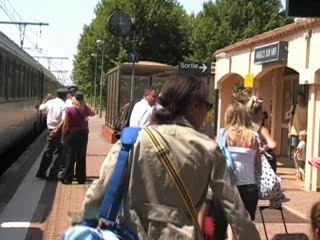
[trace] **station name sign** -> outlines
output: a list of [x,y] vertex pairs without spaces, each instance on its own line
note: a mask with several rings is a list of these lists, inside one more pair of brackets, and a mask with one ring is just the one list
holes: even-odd
[[181,74],[190,74],[194,75],[207,76],[211,74],[211,65],[204,63],[195,63],[183,62],[179,62],[178,67],[178,72]]
[[255,49],[254,54],[254,64],[258,64],[277,63],[282,63],[287,61],[288,55],[288,42],[280,41],[279,42],[265,46],[261,47]]

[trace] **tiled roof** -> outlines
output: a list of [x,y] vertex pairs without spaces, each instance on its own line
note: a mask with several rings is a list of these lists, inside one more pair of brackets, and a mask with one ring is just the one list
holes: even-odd
[[236,43],[228,46],[224,48],[220,49],[215,52],[214,51],[214,56],[220,54],[218,53],[228,52],[249,47],[263,43],[261,42],[275,41],[281,38],[292,34],[310,29],[317,26],[320,26],[320,18],[311,18],[306,20],[300,21],[286,25],[282,27],[263,33]]

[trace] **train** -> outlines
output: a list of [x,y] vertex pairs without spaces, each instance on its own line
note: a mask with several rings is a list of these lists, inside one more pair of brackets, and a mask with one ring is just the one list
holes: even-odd
[[38,107],[48,93],[54,93],[61,86],[54,75],[15,43],[0,30],[0,156],[5,153],[27,135],[40,131],[45,123],[45,114],[39,112]]

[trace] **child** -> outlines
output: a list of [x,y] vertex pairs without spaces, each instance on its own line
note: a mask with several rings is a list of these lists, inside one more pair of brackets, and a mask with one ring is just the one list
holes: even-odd
[[313,239],[316,240],[320,240],[320,202],[318,202],[314,204],[311,210],[311,221],[312,231]]
[[296,175],[298,179],[303,180],[304,180],[304,169],[306,154],[306,138],[307,132],[304,130],[299,132],[299,143],[294,154],[294,158],[296,170]]

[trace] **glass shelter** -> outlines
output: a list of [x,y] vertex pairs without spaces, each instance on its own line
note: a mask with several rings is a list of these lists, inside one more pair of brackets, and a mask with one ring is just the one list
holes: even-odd
[[[106,75],[107,88],[106,101],[106,110],[105,123],[108,127],[113,129],[114,127],[116,116],[118,115],[120,108],[130,101],[131,80],[132,68],[133,63],[123,63],[109,70]],[[149,86],[153,86],[159,91],[164,83],[170,75],[174,74],[176,70],[173,66],[155,62],[143,61],[139,62],[135,64],[134,91],[133,92],[134,100],[139,100],[143,97],[144,89]]]

